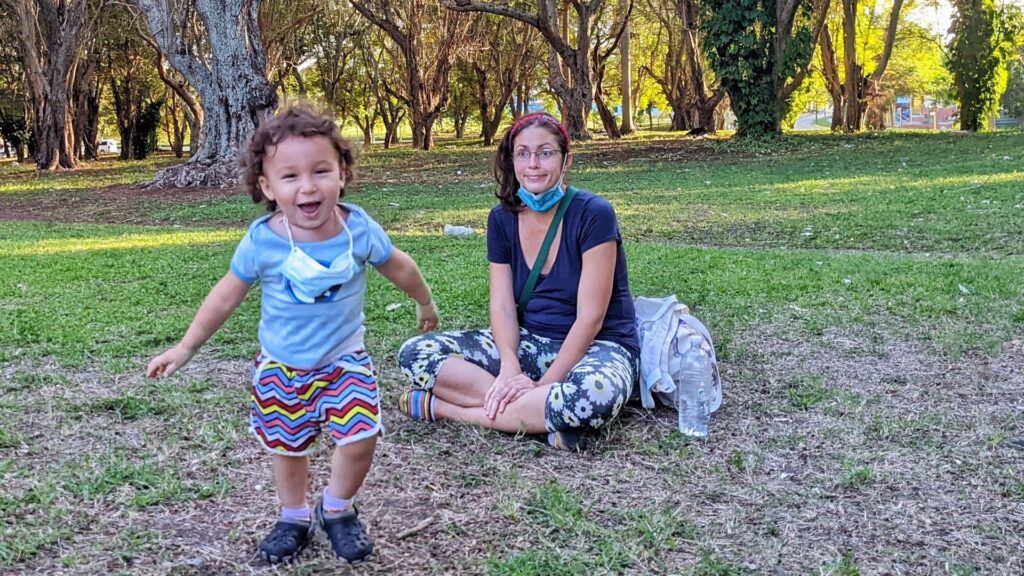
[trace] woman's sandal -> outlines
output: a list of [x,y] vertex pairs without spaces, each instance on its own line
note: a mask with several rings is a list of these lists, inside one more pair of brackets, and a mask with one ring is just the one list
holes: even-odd
[[399,410],[407,416],[415,420],[432,421],[435,419],[434,414],[434,396],[431,392],[421,389],[411,389],[403,392],[399,399]]
[[589,436],[581,432],[556,431],[550,432],[547,436],[547,443],[555,449],[581,452],[587,450],[589,443]]

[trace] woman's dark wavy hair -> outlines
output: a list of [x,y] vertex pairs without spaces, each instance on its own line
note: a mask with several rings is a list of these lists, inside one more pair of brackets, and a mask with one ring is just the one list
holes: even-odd
[[[338,154],[340,166],[345,179],[346,186],[353,181],[354,156],[350,142],[341,135],[333,119],[325,113],[316,110],[304,103],[290,105],[278,111],[275,115],[264,120],[253,132],[249,139],[240,149],[239,160],[243,173],[242,177],[244,189],[251,197],[254,203],[266,202],[267,210],[272,212],[277,209],[276,202],[268,199],[264,196],[258,180],[263,174],[263,166],[270,147],[276,146],[290,136],[310,137],[323,136],[329,139]],[[345,191],[342,187],[340,198],[344,197]]]
[[498,185],[498,189],[495,194],[502,205],[512,213],[518,213],[522,206],[522,201],[518,196],[519,182],[515,175],[513,149],[514,140],[523,130],[533,127],[543,128],[555,137],[563,157],[569,153],[569,141],[566,131],[559,121],[547,113],[532,113],[522,117],[507,129],[498,145],[494,165],[494,174]]

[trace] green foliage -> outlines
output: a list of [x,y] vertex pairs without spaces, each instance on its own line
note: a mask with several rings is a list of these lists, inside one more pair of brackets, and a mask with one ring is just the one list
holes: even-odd
[[971,131],[983,130],[997,111],[997,104],[1007,85],[1008,76],[1006,66],[1014,39],[1020,33],[1020,10],[998,9],[994,0],[954,0],[956,10],[952,27],[953,37],[949,46],[947,65],[953,74],[960,105],[960,124],[963,129]]
[[164,104],[164,99],[146,103],[139,114],[132,119],[134,127],[131,131],[132,144],[131,149],[132,155],[130,159],[139,160],[145,159],[152,152],[156,150],[157,146],[161,110]]
[[1003,10],[1009,17],[1010,24],[1006,27],[1011,37],[1011,43],[1015,46],[1008,65],[1008,79],[1007,88],[1002,97],[1001,106],[1008,116],[1024,119],[1024,11],[1008,7]]
[[1001,102],[1001,106],[1009,116],[1019,118],[1024,118],[1024,54],[1010,64],[1008,74],[1008,81],[1007,88],[1002,97]]
[[0,136],[13,147],[18,150],[27,143],[30,136],[23,112],[19,111],[9,112],[4,106],[0,105]]
[[773,136],[781,133],[781,124],[791,104],[782,94],[782,88],[789,79],[807,67],[814,47],[809,21],[812,11],[812,1],[800,0],[791,37],[786,38],[784,52],[777,54],[779,29],[775,0],[711,0],[703,5],[705,29],[704,46],[710,64],[730,98],[732,109],[737,119],[737,135],[754,137]]
[[[939,34],[922,25],[903,18],[899,24],[898,38],[894,46],[893,53],[883,78],[886,84],[892,91],[894,95],[930,95],[944,102],[952,102],[956,100],[951,73],[943,63],[942,38]],[[838,45],[836,50],[841,52],[842,46]]]

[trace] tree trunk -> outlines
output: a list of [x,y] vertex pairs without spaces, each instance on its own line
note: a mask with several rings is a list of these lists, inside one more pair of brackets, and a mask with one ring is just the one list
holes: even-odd
[[134,0],[146,16],[150,30],[168,61],[199,92],[204,117],[201,144],[185,164],[165,168],[158,173],[152,185],[167,187],[208,186],[228,186],[238,180],[237,151],[261,118],[270,114],[277,103],[277,95],[265,76],[265,63],[257,19],[260,0],[196,0],[196,12],[202,21],[211,49],[209,64],[201,62],[188,52],[180,25],[175,28],[166,4],[158,0]]
[[858,4],[858,0],[842,0],[843,5],[844,63],[844,91],[846,96],[843,131],[849,133],[859,131],[861,123],[861,96],[863,92],[861,87],[862,67],[857,63],[856,42],[856,21]]
[[870,129],[880,130],[884,129],[887,106],[885,100],[885,93],[880,87],[882,78],[889,62],[894,46],[900,13],[904,0],[894,0],[890,15],[883,47],[883,51],[874,70],[869,78],[864,78],[864,86],[867,91],[865,101],[867,107],[867,124]]
[[660,85],[673,113],[669,128],[674,131],[688,131],[694,135],[715,132],[714,111],[725,95],[721,89],[710,90],[706,81],[701,47],[699,7],[694,0],[675,0],[666,6],[649,2],[667,36],[667,49],[664,61],[664,73],[660,76],[647,66],[642,69]]
[[48,93],[49,97],[37,106],[34,120],[35,150],[34,154],[37,166],[41,170],[53,170],[59,168],[73,169],[78,166],[71,142],[72,138],[68,96],[66,83],[53,76],[62,76],[68,73],[50,72],[47,76],[49,88]]
[[[620,72],[621,78],[620,83],[621,105],[622,116],[620,134],[624,135],[633,133],[636,129],[633,108],[632,84],[631,79],[632,74],[631,70],[632,66],[630,50],[630,39],[631,29],[627,18],[622,32],[620,42]],[[619,5],[621,12],[626,13],[630,8],[630,0],[620,0]]]
[[394,145],[399,143],[398,133],[399,127],[404,115],[400,106],[396,104],[388,99],[385,98],[378,100],[379,114],[385,127],[385,135],[383,141],[383,148],[388,149]]
[[373,142],[373,132],[378,116],[376,113],[357,113],[353,115],[353,119],[357,126],[360,130],[363,137],[363,145],[369,147]]
[[70,169],[77,165],[72,132],[73,124],[69,84],[72,80],[78,58],[81,37],[86,33],[87,0],[58,0],[43,2],[35,0],[8,0],[18,20],[18,36],[21,43],[20,52],[33,113],[32,130],[35,144],[33,153],[39,170]]
[[[350,4],[368,20],[385,32],[396,44],[405,62],[405,94],[395,94],[408,108],[415,148],[428,150],[433,147],[433,125],[446,107],[449,97],[449,79],[456,49],[461,45],[468,30],[467,22],[458,14],[442,10],[439,15],[433,12],[434,2],[404,1],[404,19],[400,20],[398,13],[388,2],[372,3],[367,0],[350,0]],[[432,26],[441,30],[433,44],[426,39],[424,30]],[[430,62],[425,68],[421,63],[421,58]],[[427,45],[433,47],[429,54],[424,50]],[[438,16],[441,22],[427,21]]]
[[600,91],[595,91],[595,103],[605,131],[607,136],[613,139],[620,139],[622,135],[613,113],[606,103]]
[[454,127],[457,139],[461,139],[464,138],[466,123],[467,125],[469,114],[469,106],[468,103],[454,110],[453,115]]
[[190,156],[194,155],[198,148],[201,140],[203,118],[202,109],[185,85],[176,78],[171,76],[164,67],[164,59],[159,46],[154,42],[149,42],[156,52],[155,67],[160,77],[163,82],[181,102],[184,106],[184,117],[188,127]]
[[166,103],[165,113],[162,118],[162,124],[171,149],[176,158],[182,158],[184,154],[184,142],[188,124],[183,120],[184,114],[184,107],[173,90],[165,89],[164,100]]
[[[586,122],[594,97],[594,90],[590,60],[590,52],[596,17],[602,8],[603,0],[578,1],[561,3],[556,0],[539,0],[536,4],[536,14],[510,7],[507,3],[495,3],[476,0],[442,0],[443,4],[451,10],[462,12],[485,12],[515,19],[530,25],[537,29],[546,40],[549,48],[548,67],[548,83],[551,91],[558,98],[565,127],[572,140],[587,140],[591,138]],[[568,17],[570,5],[576,14],[575,47],[568,43]]]
[[86,160],[96,160],[97,156],[99,115],[102,86],[97,73],[97,61],[95,56],[86,56],[79,64],[76,70],[74,85],[74,111],[75,125],[73,130],[75,143],[73,147],[76,153]]
[[844,115],[846,104],[844,94],[844,87],[839,77],[838,68],[830,32],[826,27],[819,36],[822,62],[822,75],[824,79],[826,88],[830,95],[833,104],[831,127],[831,132],[840,132],[845,124]]

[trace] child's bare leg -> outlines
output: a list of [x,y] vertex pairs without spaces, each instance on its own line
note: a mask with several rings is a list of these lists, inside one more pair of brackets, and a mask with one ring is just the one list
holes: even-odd
[[483,407],[486,392],[495,380],[495,376],[478,366],[461,358],[453,357],[445,361],[438,372],[431,392],[447,403],[462,407]]
[[331,478],[320,505],[317,509],[317,518],[335,554],[351,563],[362,561],[373,553],[373,541],[367,532],[365,524],[358,518],[358,511],[352,504],[352,500],[361,486],[371,466],[378,436],[372,437],[335,447],[332,457]]
[[540,434],[547,432],[544,419],[545,409],[550,384],[533,389],[517,400],[507,405],[504,412],[498,414],[492,421],[483,410],[482,399],[478,406],[470,407],[459,406],[435,397],[434,410],[435,417],[453,420],[510,433]]
[[340,499],[349,500],[353,498],[363,483],[368,473],[372,463],[378,436],[375,435],[366,439],[335,447],[332,457],[331,474],[327,492],[331,497]]
[[274,454],[272,464],[276,490],[280,504],[286,508],[299,509],[306,507],[306,496],[308,488],[309,460],[306,456],[297,457]]

